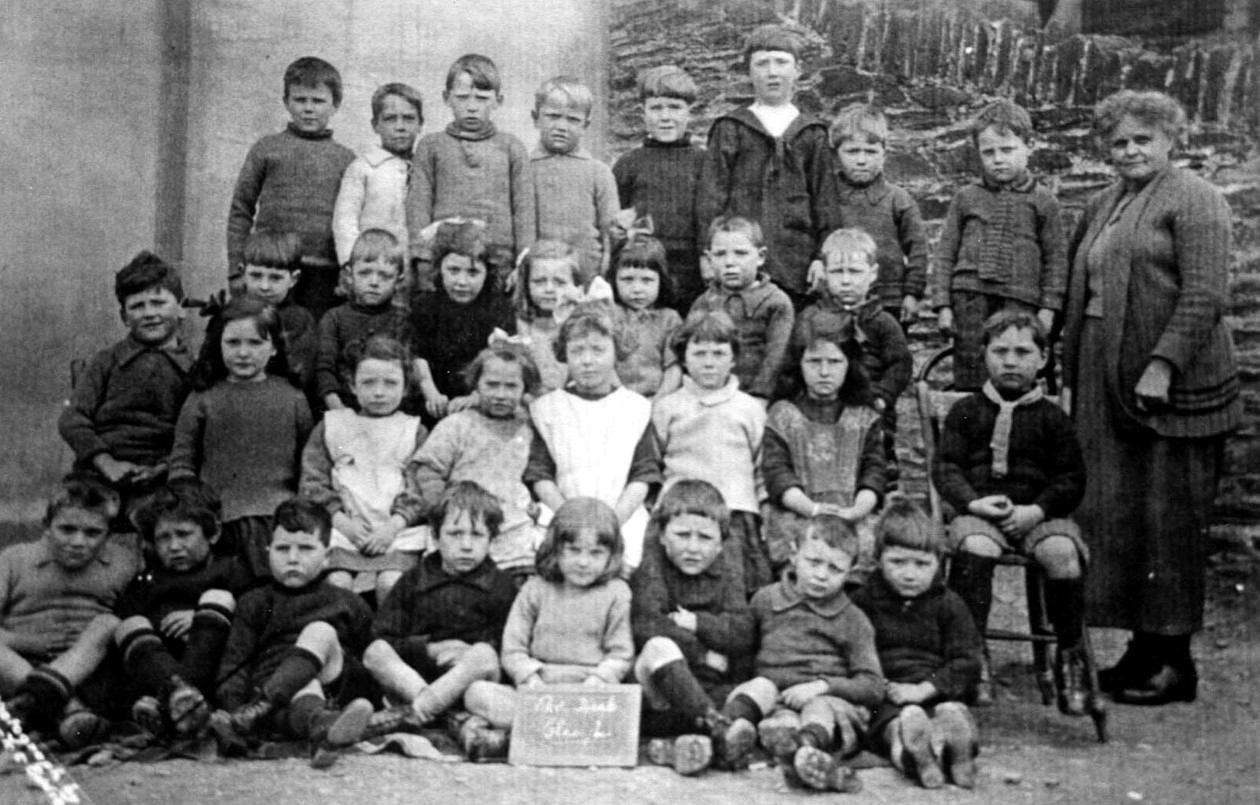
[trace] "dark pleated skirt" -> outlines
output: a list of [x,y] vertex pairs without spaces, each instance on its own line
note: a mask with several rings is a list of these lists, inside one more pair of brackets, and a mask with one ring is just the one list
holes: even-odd
[[1090,625],[1166,635],[1187,635],[1202,628],[1205,593],[1205,572],[1211,507],[1216,493],[1223,452],[1223,437],[1166,438],[1146,429],[1118,428],[1105,387],[1103,329],[1098,319],[1087,319],[1082,336],[1080,372],[1074,403],[1074,418],[1088,474],[1085,498],[1075,516],[1083,530],[1092,558],[1087,581],[1087,620]]

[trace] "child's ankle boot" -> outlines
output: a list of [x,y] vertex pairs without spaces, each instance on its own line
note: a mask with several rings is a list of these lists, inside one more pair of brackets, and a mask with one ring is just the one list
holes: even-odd
[[972,717],[965,705],[955,702],[945,702],[936,706],[932,721],[943,742],[941,761],[950,779],[957,786],[970,789],[975,786],[976,770],[975,759],[979,751],[976,728]]
[[904,760],[907,774],[917,779],[924,788],[933,789],[942,787],[945,782],[944,774],[933,751],[931,722],[922,708],[915,705],[911,705],[902,709],[898,718],[901,742],[905,755]]
[[471,762],[488,762],[502,760],[507,757],[508,737],[506,730],[493,727],[485,718],[473,715],[464,722],[460,729],[460,745]]
[[703,735],[687,734],[673,739],[665,738],[652,739],[648,745],[647,752],[649,760],[656,765],[670,766],[679,774],[685,776],[694,776],[709,768],[714,758],[714,746],[711,738]]
[[57,728],[58,736],[67,749],[76,750],[90,746],[104,739],[109,733],[111,726],[109,721],[75,700],[69,707],[58,723]]
[[363,735],[364,739],[374,738],[397,732],[419,732],[425,724],[410,704],[392,706],[372,714]]
[[766,719],[758,727],[758,733],[761,744],[769,754],[776,758],[791,758],[800,746],[800,740],[798,726],[792,722],[778,721]]
[[861,791],[863,784],[850,767],[836,759],[832,754],[812,746],[802,746],[794,755],[792,765],[795,775],[804,785],[817,790],[830,790],[848,793],[856,793]]
[[131,718],[132,722],[154,736],[162,735],[165,730],[165,723],[158,698],[152,696],[142,696],[133,703],[131,710]]
[[315,768],[327,768],[334,763],[339,751],[356,743],[361,739],[372,715],[374,708],[367,699],[359,698],[352,701],[339,711],[326,709],[315,716],[312,720],[308,736],[313,751],[311,765]]
[[704,725],[712,742],[712,752],[725,769],[738,769],[746,766],[749,755],[756,746],[758,736],[756,728],[752,723],[742,717],[733,719],[712,708],[704,717]]
[[275,705],[258,691],[251,701],[229,713],[229,721],[232,728],[239,736],[246,736],[253,734],[261,725],[264,720],[275,710]]
[[191,735],[199,733],[205,728],[210,716],[210,709],[202,693],[195,687],[178,676],[173,676],[171,680],[172,688],[167,700],[167,711],[174,730],[178,735]]

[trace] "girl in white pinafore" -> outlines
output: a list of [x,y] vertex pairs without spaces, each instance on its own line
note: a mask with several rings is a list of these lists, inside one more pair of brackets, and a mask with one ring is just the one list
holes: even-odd
[[537,398],[529,409],[539,438],[534,441],[524,479],[532,487],[540,502],[554,511],[571,497],[594,497],[613,507],[618,516],[625,545],[624,562],[627,572],[639,564],[649,514],[643,504],[650,486],[661,482],[661,462],[651,422],[651,405],[643,396],[619,386],[615,372],[616,361],[625,351],[616,328],[613,306],[605,302],[580,303],[561,326],[556,343],[557,356],[569,365],[570,385]]
[[423,522],[423,503],[405,467],[428,433],[417,417],[398,411],[411,374],[411,362],[404,346],[392,338],[377,336],[366,341],[356,362],[353,386],[361,410],[329,410],[311,434],[303,453],[300,493],[327,506],[333,518],[333,531],[329,556],[329,582],[361,592],[374,589],[379,602],[403,573],[415,564],[428,542],[428,529]]

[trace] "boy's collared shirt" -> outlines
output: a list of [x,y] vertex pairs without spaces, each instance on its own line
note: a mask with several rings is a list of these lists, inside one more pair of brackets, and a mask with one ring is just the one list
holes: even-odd
[[364,149],[346,169],[341,181],[334,208],[332,223],[338,262],[343,265],[349,262],[352,248],[362,231],[372,228],[383,228],[395,235],[404,246],[408,243],[405,209],[410,160],[387,150],[379,144],[373,144]]
[[928,255],[928,241],[918,206],[906,190],[887,181],[882,173],[868,184],[856,185],[845,180],[842,170],[836,169],[840,225],[846,228],[859,228],[870,234],[877,246],[878,277],[873,287],[885,308],[899,308],[905,295],[922,298],[926,290]]
[[27,634],[61,635],[69,642],[74,640],[95,616],[112,612],[120,594],[139,570],[136,554],[111,539],[105,542],[100,551],[87,566],[78,571],[68,571],[58,564],[45,538],[36,541],[14,545],[0,552],[0,630]]
[[867,618],[842,591],[827,599],[817,600],[804,597],[796,590],[794,574],[789,569],[778,583],[763,588],[755,594],[750,604],[757,627],[760,646],[756,658],[756,673],[771,680],[780,691],[798,684],[822,680],[828,684],[827,695],[838,696],[855,705],[875,707],[883,700],[884,682],[875,649],[874,630]]
[[150,465],[165,458],[170,449],[180,409],[190,390],[188,375],[195,357],[181,339],[165,347],[147,346],[128,336],[112,346],[99,352],[90,361],[75,384],[68,405],[58,421],[59,431],[74,453],[77,466],[88,467],[97,454],[108,453],[116,459]]
[[566,154],[551,153],[537,143],[530,155],[537,209],[538,237],[564,240],[577,245],[584,243],[583,273],[585,277],[603,273],[603,240],[619,209],[619,200],[615,178],[610,167],[593,157],[581,146]]
[[768,398],[772,395],[779,372],[785,359],[795,317],[790,298],[766,274],[761,274],[746,288],[731,291],[715,283],[697,299],[688,315],[688,320],[709,311],[722,311],[731,316],[739,332],[741,350],[735,369],[742,388],[753,396]]

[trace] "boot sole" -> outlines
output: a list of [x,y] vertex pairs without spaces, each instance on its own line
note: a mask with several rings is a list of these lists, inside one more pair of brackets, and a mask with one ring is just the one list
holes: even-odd
[[677,738],[674,742],[672,750],[673,754],[672,765],[676,772],[684,776],[692,776],[698,774],[706,769],[711,765],[713,758],[713,748],[711,740],[708,736],[696,735],[684,735]]
[[343,748],[354,744],[360,741],[374,711],[373,705],[366,699],[360,698],[354,700],[345,707],[329,727],[328,732],[323,742],[326,747],[337,748]]
[[747,762],[748,757],[756,746],[758,739],[757,728],[745,719],[737,719],[726,729],[715,747],[719,759],[724,766],[730,769],[734,769],[740,767]]
[[918,779],[924,788],[933,789],[942,787],[945,782],[944,774],[932,752],[931,746],[930,723],[922,712],[908,719],[903,712],[901,729],[902,733],[902,741],[906,754],[914,762]]
[[793,758],[792,765],[797,776],[802,782],[811,788],[818,790],[828,790],[829,782],[835,770],[836,763],[830,754],[811,746],[803,746],[797,750]]

